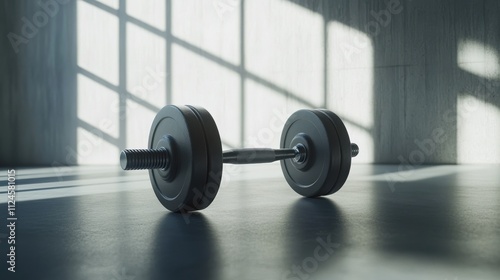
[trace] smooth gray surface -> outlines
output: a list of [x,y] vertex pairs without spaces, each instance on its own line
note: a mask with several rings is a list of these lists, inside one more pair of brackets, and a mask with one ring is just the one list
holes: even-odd
[[[54,164],[76,164],[76,160],[70,151],[77,150],[76,134],[77,126],[76,49],[75,1],[63,1],[67,4],[58,5],[58,12],[48,18],[47,23],[39,28],[33,25],[34,29],[24,28],[26,20],[33,24],[33,17],[43,11],[39,3],[45,3],[49,1],[23,1],[2,1],[0,13],[0,30],[1,34],[0,53],[2,64],[0,68],[0,121],[4,126],[6,137],[0,138],[0,166],[50,166]],[[24,38],[26,42],[20,44],[16,53],[8,37],[11,33]]]
[[[17,170],[17,273],[11,274],[6,271],[6,251],[5,226],[0,226],[0,271],[1,279],[279,279],[284,276],[294,279],[289,272],[294,265],[311,265],[315,250],[324,241],[333,243],[331,254],[325,255],[326,250],[318,249],[319,255],[327,260],[318,262],[318,267],[303,275],[316,279],[498,279],[500,275],[500,181],[499,166],[427,166],[414,170],[393,166],[354,165],[348,182],[338,193],[323,199],[302,199],[290,189],[283,178],[278,164],[248,166],[226,166],[221,189],[213,204],[199,213],[184,215],[170,213],[162,207],[152,192],[146,172],[137,171],[124,173],[113,167],[82,167],[62,170],[44,169]],[[0,221],[6,222],[6,172],[2,171],[0,180]]]

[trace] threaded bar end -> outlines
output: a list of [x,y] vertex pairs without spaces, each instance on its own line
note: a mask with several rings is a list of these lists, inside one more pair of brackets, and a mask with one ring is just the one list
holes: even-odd
[[123,170],[133,170],[156,169],[164,169],[168,168],[169,164],[169,158],[167,150],[163,148],[158,149],[127,149],[122,151],[120,155],[120,163]]

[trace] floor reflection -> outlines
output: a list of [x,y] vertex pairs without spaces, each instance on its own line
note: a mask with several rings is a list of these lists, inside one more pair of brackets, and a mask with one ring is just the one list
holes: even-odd
[[158,223],[156,229],[156,234],[153,241],[154,247],[151,251],[151,266],[149,271],[152,275],[148,278],[163,278],[160,276],[167,276],[172,279],[219,279],[220,256],[219,249],[213,230],[207,218],[200,213],[195,213],[189,214],[188,220],[185,214],[169,213]]
[[457,185],[456,174],[434,178],[430,180],[423,180],[412,182],[399,182],[393,192],[388,191],[385,186],[372,187],[374,213],[378,221],[375,225],[376,247],[388,252],[429,258],[446,259],[462,256],[457,250],[462,238],[457,217],[458,212],[457,199]]
[[330,267],[335,264],[335,259],[343,249],[345,239],[346,239],[345,221],[343,217],[342,212],[336,204],[330,200],[325,198],[303,198],[298,200],[291,206],[287,218],[286,240],[287,239],[285,267],[290,269],[284,272],[284,277],[297,277],[300,279],[305,279],[319,270]]

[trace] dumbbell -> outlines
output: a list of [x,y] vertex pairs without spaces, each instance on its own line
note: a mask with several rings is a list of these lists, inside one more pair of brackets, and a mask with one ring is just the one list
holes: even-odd
[[151,183],[156,196],[165,208],[174,212],[186,212],[204,209],[212,203],[219,189],[224,163],[235,164],[247,164],[272,162],[280,160],[285,179],[294,191],[305,197],[315,197],[333,194],[343,186],[349,174],[351,163],[351,157],[355,157],[359,151],[358,146],[351,143],[348,133],[341,119],[331,111],[323,109],[303,109],[292,114],[285,123],[280,142],[280,149],[255,148],[222,150],[221,138],[214,120],[208,111],[203,108],[188,105],[184,106],[167,105],[158,112],[151,126],[148,142],[148,149],[126,149],[120,153],[120,163],[123,170],[135,170],[148,169]]

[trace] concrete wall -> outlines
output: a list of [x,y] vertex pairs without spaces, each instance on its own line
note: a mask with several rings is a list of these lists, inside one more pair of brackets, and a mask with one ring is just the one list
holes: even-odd
[[[57,165],[115,163],[121,148],[146,146],[151,119],[164,104],[198,104],[210,110],[216,119],[226,147],[249,146],[277,146],[282,126],[288,115],[300,108],[328,107],[344,119],[353,140],[362,148],[356,162],[399,163],[500,163],[500,157],[500,36],[500,4],[494,0],[469,1],[461,0],[293,1],[173,1],[79,0],[58,4],[59,9],[27,44],[21,44],[19,53],[14,53],[7,38],[1,41],[0,52],[6,54],[7,64],[0,66],[2,93],[1,111],[2,123],[8,123],[10,136],[0,140],[0,163],[14,165],[53,164]],[[32,0],[3,3],[7,12],[0,22],[0,32],[22,34],[23,17],[30,19],[42,8]]]
[[[49,165],[55,162],[63,162],[68,154],[66,147],[76,147],[76,118],[74,113],[76,108],[75,59],[76,48],[75,41],[75,3],[57,4],[49,15],[34,1],[3,1],[0,29],[1,33],[0,52],[2,56],[2,65],[0,69],[0,76],[2,88],[0,106],[2,130],[2,136],[0,140],[0,166],[30,166]],[[76,163],[76,158],[72,160],[68,155],[69,163]]]
[[[8,40],[2,39],[0,42],[0,52],[2,55],[2,63],[0,63],[0,118],[2,125],[2,137],[0,137],[0,160],[2,164],[14,161],[13,153],[9,152],[10,149],[14,149],[16,134],[14,130],[15,115],[13,106],[14,102],[13,100],[16,96],[17,88],[17,65],[16,56],[11,54],[11,47]],[[1,3],[0,16],[0,34],[6,34],[9,32],[9,28],[14,25],[16,18],[17,11],[15,2],[9,1],[5,1]]]

